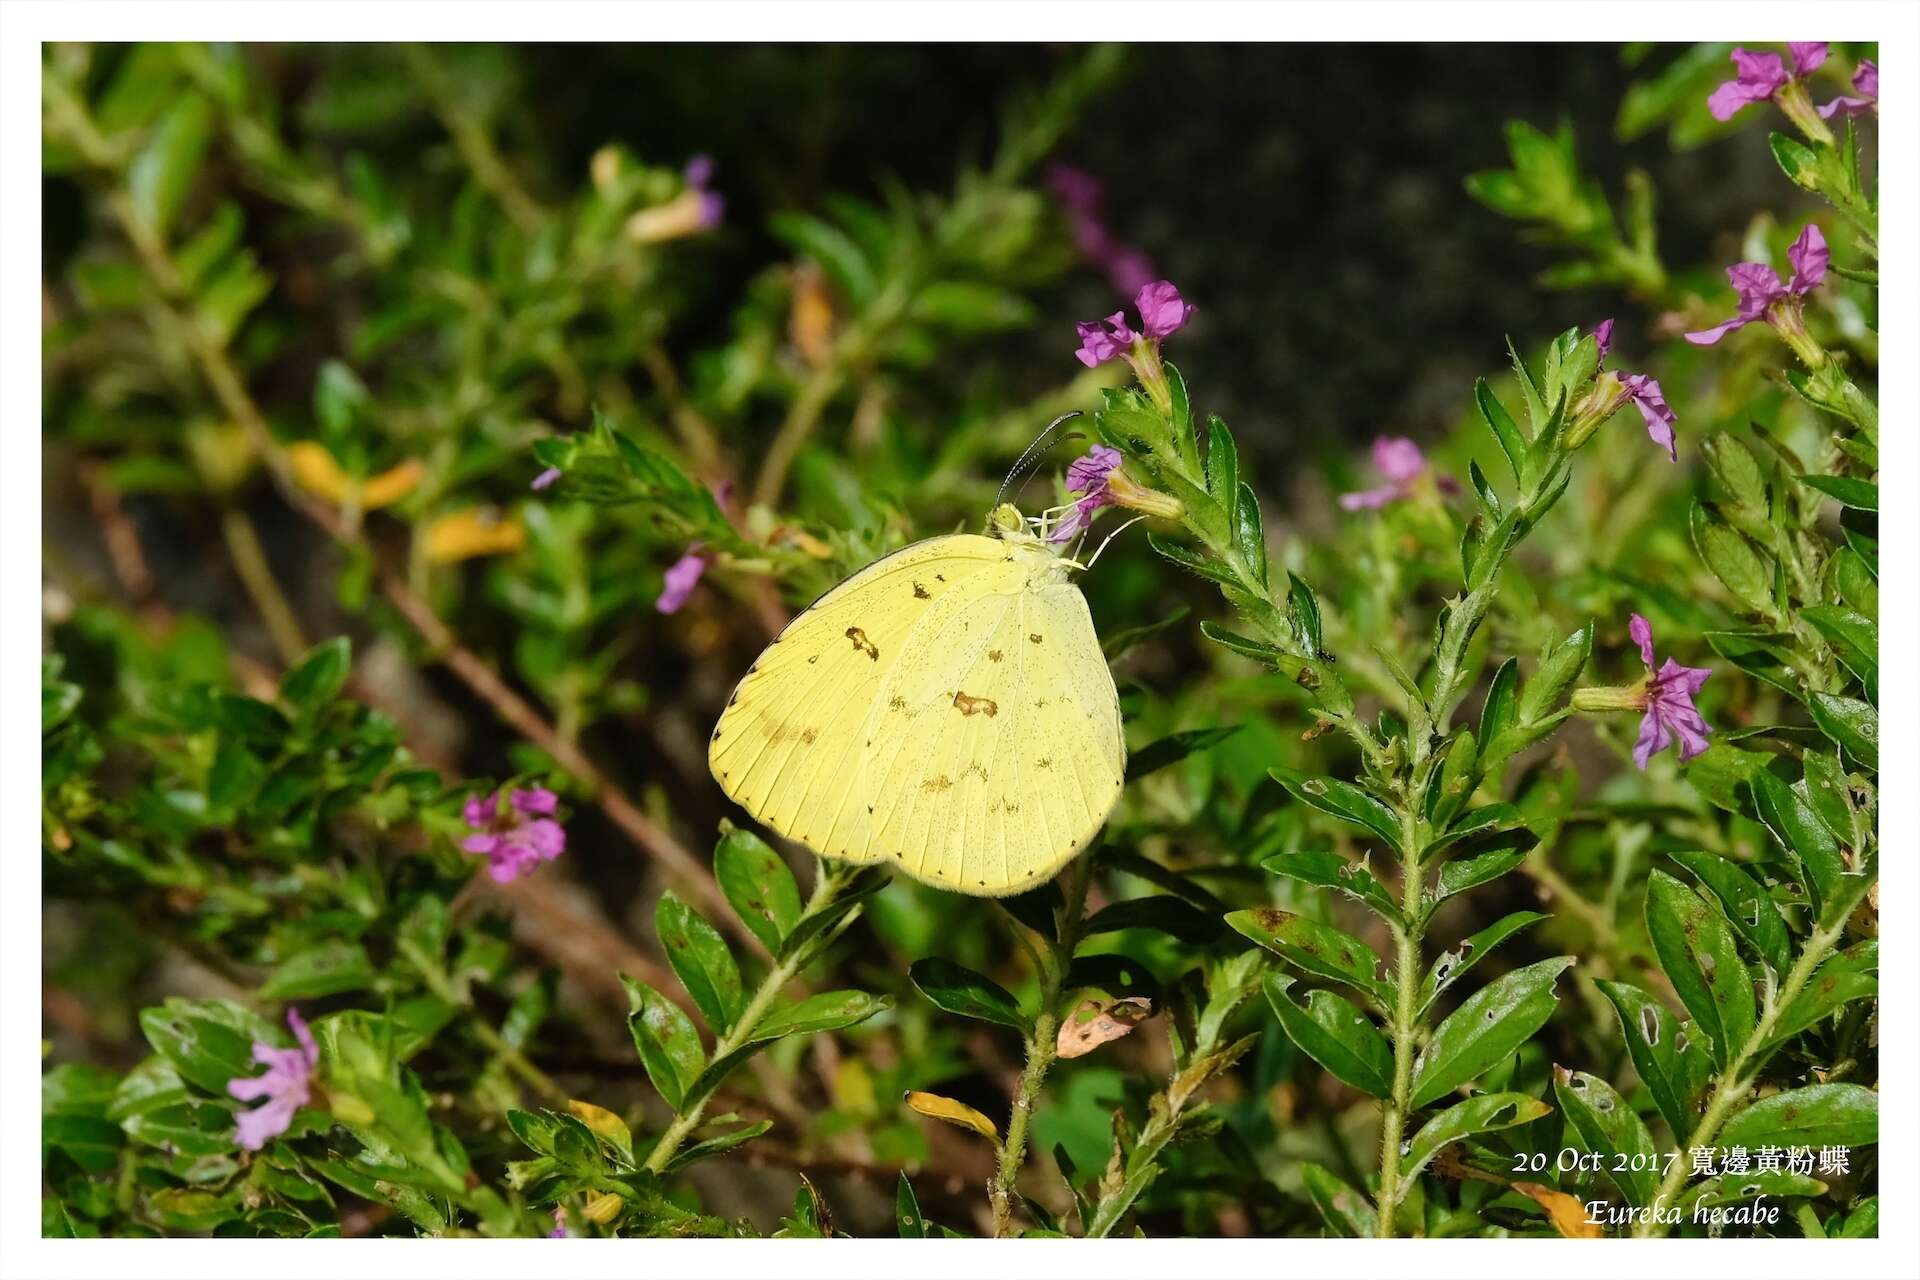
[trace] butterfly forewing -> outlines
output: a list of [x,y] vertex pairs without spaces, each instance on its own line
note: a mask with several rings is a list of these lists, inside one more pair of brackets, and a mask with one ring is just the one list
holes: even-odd
[[749,671],[723,715],[709,752],[713,771],[729,794],[767,825],[825,855],[859,862],[892,859],[917,878],[972,894],[1016,893],[1052,875],[1095,836],[1118,796],[1125,768],[1118,701],[1083,598],[1041,549],[968,534],[921,542],[856,574],[796,620]]

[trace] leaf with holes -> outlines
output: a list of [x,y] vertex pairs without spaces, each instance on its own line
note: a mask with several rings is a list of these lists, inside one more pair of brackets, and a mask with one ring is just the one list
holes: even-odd
[[1670,855],[1677,862],[1688,869],[1719,901],[1727,919],[1735,931],[1778,976],[1783,976],[1792,965],[1791,944],[1786,925],[1770,894],[1746,870],[1726,859],[1706,852],[1682,851]]
[[1799,1145],[1861,1147],[1879,1142],[1878,1093],[1861,1085],[1836,1083],[1812,1085],[1773,1095],[1754,1104],[1727,1121],[1715,1143],[1721,1148]]
[[1401,1177],[1409,1183],[1445,1146],[1474,1134],[1496,1131],[1529,1123],[1551,1113],[1552,1107],[1523,1093],[1503,1092],[1477,1095],[1449,1107],[1428,1120],[1412,1138],[1403,1161]]
[[1646,905],[1646,922],[1660,964],[1701,1031],[1710,1038],[1713,1061],[1724,1070],[1753,1030],[1756,1015],[1751,974],[1740,960],[1732,932],[1716,906],[1667,873],[1655,869],[1650,875]]
[[1692,1099],[1707,1071],[1706,1051],[1696,1038],[1688,1039],[1686,1027],[1661,1002],[1635,985],[1598,978],[1596,985],[1614,1006],[1634,1068],[1678,1141],[1684,1141],[1694,1122]]
[[1349,985],[1384,1006],[1390,996],[1385,984],[1376,975],[1380,964],[1377,956],[1364,942],[1333,927],[1275,908],[1256,908],[1229,913],[1224,919],[1231,928],[1292,963],[1306,973]]
[[1558,975],[1574,962],[1572,956],[1549,959],[1515,970],[1476,992],[1436,1028],[1417,1064],[1411,1106],[1426,1107],[1507,1057],[1545,1024],[1558,1003],[1553,988]]
[[1270,775],[1297,798],[1316,809],[1364,827],[1379,835],[1396,849],[1400,847],[1401,835],[1399,824],[1392,811],[1378,800],[1354,785],[1331,778],[1309,777],[1283,767],[1276,766],[1269,769]]
[[1650,1205],[1659,1183],[1657,1152],[1651,1136],[1640,1117],[1605,1079],[1583,1072],[1571,1072],[1555,1066],[1554,1090],[1562,1113],[1587,1150],[1600,1155],[1600,1167],[1633,1206]]
[[1507,938],[1531,924],[1547,917],[1542,912],[1518,911],[1507,915],[1463,940],[1459,945],[1437,957],[1429,968],[1421,985],[1419,1012],[1424,1014],[1438,994],[1445,990]]

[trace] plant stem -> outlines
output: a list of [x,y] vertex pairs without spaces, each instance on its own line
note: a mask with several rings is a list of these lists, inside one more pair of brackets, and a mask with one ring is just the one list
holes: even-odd
[[297,616],[279,587],[253,523],[241,508],[229,505],[221,512],[221,530],[236,572],[267,628],[282,661],[290,665],[304,653],[308,646]]
[[1069,888],[1046,963],[1040,967],[1040,991],[1035,1020],[1026,1040],[1026,1062],[1017,1084],[1004,1141],[1000,1144],[995,1174],[989,1185],[993,1237],[1002,1238],[1009,1234],[1016,1186],[1025,1160],[1029,1123],[1044,1081],[1057,1055],[1059,1022],[1058,1005],[1083,922],[1086,893],[1091,876],[1092,854],[1086,852],[1074,864],[1069,873]]
[[1394,1061],[1394,1073],[1391,1095],[1382,1120],[1376,1224],[1377,1238],[1393,1238],[1395,1213],[1403,1191],[1400,1175],[1401,1148],[1411,1107],[1412,1067],[1418,1040],[1418,999],[1424,930],[1423,875],[1418,855],[1424,835],[1423,826],[1410,809],[1402,814],[1402,912],[1406,923],[1392,925],[1396,954],[1395,980],[1396,996],[1391,1027]]
[[[717,1062],[746,1045],[786,986],[794,979],[808,955],[806,948],[798,948],[783,958],[776,958],[733,1026],[717,1040],[708,1062]],[[711,1092],[677,1114],[652,1147],[643,1168],[659,1175],[703,1119]],[[803,921],[829,906],[845,881],[836,866],[823,861],[802,917]]]
[[[1763,1012],[1754,1029],[1719,1078],[1700,1119],[1685,1143],[1687,1149],[1710,1146],[1717,1134],[1755,1084],[1758,1068],[1765,1062],[1763,1051],[1782,1012],[1791,1004],[1843,933],[1852,907],[1842,911],[1829,907],[1833,921],[1816,929],[1791,970]],[[1690,1163],[1675,1159],[1649,1205],[1657,1208],[1671,1202],[1691,1172]],[[1651,1215],[1635,1228],[1634,1238],[1651,1239],[1664,1237],[1668,1224]]]

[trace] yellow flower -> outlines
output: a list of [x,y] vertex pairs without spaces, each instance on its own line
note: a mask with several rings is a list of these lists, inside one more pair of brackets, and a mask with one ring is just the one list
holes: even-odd
[[501,518],[489,510],[469,509],[437,519],[425,531],[425,557],[433,564],[449,564],[475,557],[515,552],[525,544],[525,530],[516,517]]
[[393,504],[415,491],[425,470],[416,459],[407,459],[392,468],[364,481],[357,481],[346,473],[324,446],[312,441],[300,441],[288,447],[287,454],[295,482],[302,488],[336,504],[345,503],[357,490],[358,504],[362,510],[372,510]]

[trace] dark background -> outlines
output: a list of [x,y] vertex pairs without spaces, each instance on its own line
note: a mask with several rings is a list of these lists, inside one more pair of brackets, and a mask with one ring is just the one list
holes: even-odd
[[[1671,197],[1660,206],[1661,249],[1670,263],[1694,262],[1779,184],[1763,149],[1728,144],[1676,155],[1658,131],[1627,145],[1613,141],[1613,118],[1631,75],[1616,44],[1450,45],[1134,46],[1120,84],[1100,97],[1056,154],[1107,183],[1107,219],[1115,234],[1141,247],[1201,310],[1173,354],[1251,449],[1345,451],[1384,431],[1426,436],[1456,416],[1475,375],[1504,364],[1503,333],[1525,342],[1609,315],[1619,300],[1605,293],[1551,294],[1530,285],[1550,252],[1520,244],[1520,228],[1471,201],[1461,181],[1472,170],[1507,167],[1502,124],[1515,116],[1549,130],[1570,110],[1585,164],[1617,202],[1625,171],[1645,167]],[[814,207],[831,190],[871,193],[880,174],[939,190],[950,183],[957,158],[990,156],[1003,103],[1043,83],[1076,49],[1037,46],[541,47],[518,50],[545,137],[575,148],[552,158],[559,171],[578,173],[601,140],[619,136],[653,158],[708,151],[718,159],[730,234],[764,239],[765,214],[783,207]],[[1091,319],[1119,303],[1098,271],[1087,268],[1041,302],[1041,314]],[[1031,362],[1036,387],[1057,379],[1074,337],[1064,322],[1056,345],[1020,335],[1012,358]],[[779,248],[770,241],[732,257],[742,278]]]

